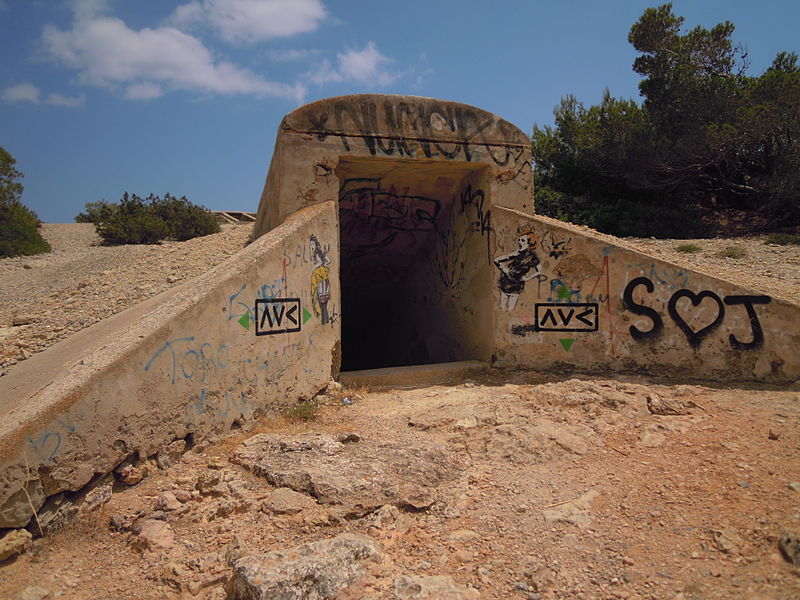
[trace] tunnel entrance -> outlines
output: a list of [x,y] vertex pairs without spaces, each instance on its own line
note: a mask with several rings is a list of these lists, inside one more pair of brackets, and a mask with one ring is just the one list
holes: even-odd
[[340,160],[335,172],[339,180],[342,371],[472,360],[487,360],[491,345],[492,327],[488,234],[488,199],[485,192],[486,165],[458,162],[358,158]]

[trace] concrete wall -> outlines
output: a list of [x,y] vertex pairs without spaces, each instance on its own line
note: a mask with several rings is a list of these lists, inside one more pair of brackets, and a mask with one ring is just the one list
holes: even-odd
[[[23,363],[0,383],[0,528],[25,526],[33,513],[27,495],[37,510],[48,496],[80,489],[97,475],[106,473],[131,456],[149,457],[171,442],[191,435],[196,440],[318,392],[338,367],[333,358],[340,333],[337,318],[339,302],[338,221],[335,202],[327,202],[293,215],[287,222],[203,276],[89,328]],[[314,252],[313,235],[322,252]]]
[[[519,264],[517,280],[528,277],[512,306],[503,305],[499,267],[494,291],[497,320],[495,356],[499,365],[520,365],[540,369],[591,372],[632,371],[718,380],[792,382],[800,377],[800,307],[760,291],[745,289],[709,275],[679,267],[624,246],[624,241],[551,219],[494,207],[494,236],[496,257],[515,255],[511,260]],[[536,242],[520,250],[519,238],[532,231]]]

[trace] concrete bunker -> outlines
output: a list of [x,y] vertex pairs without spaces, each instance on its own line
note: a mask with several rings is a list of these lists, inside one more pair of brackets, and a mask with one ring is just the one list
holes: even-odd
[[254,238],[278,226],[284,217],[298,209],[323,200],[337,199],[339,221],[340,313],[330,317],[341,322],[341,371],[474,360],[489,362],[494,344],[494,318],[490,291],[494,278],[490,242],[492,205],[498,204],[525,212],[531,210],[530,141],[518,128],[490,113],[460,103],[405,96],[361,95],[322,100],[302,107],[283,118],[253,233]]

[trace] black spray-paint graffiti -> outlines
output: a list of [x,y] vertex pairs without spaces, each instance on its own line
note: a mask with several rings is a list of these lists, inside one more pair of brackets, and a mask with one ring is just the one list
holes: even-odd
[[523,336],[527,333],[546,332],[596,332],[599,328],[599,305],[595,303],[535,303],[534,308],[534,322],[520,325],[513,325],[511,330],[514,335]]
[[557,259],[569,253],[572,249],[570,244],[573,238],[559,239],[551,232],[546,232],[543,236],[540,242],[540,245],[545,254],[549,257]]
[[410,231],[431,231],[441,208],[439,200],[429,197],[405,194],[407,187],[402,194],[392,185],[388,190],[382,189],[381,178],[350,178],[343,181],[339,190],[339,212],[360,222],[393,230]]
[[440,156],[452,160],[463,154],[466,161],[480,160],[485,151],[496,165],[516,168],[515,178],[531,166],[525,158],[526,146],[522,144],[490,141],[486,136],[488,131],[498,131],[501,138],[509,138],[519,134],[514,126],[487,113],[468,107],[435,102],[427,103],[395,102],[387,98],[380,107],[378,103],[364,100],[357,104],[347,101],[338,102],[333,105],[332,115],[327,112],[309,115],[309,133],[315,134],[321,142],[329,136],[339,136],[345,151],[351,151],[350,139],[360,139],[373,157],[377,154],[416,157],[420,151],[427,158]]
[[342,254],[350,260],[372,253],[380,251],[395,242],[399,235],[408,238],[414,238],[420,231],[425,235],[434,230],[436,220],[441,210],[441,204],[438,199],[417,195],[407,195],[407,188],[399,192],[393,185],[383,190],[380,178],[349,178],[342,182],[339,192],[339,205],[342,239],[348,242],[342,246]]
[[501,272],[498,285],[501,293],[500,302],[501,309],[511,311],[515,308],[517,301],[525,286],[525,282],[539,275],[539,259],[535,251],[536,238],[531,230],[521,231],[518,237],[516,251],[495,257],[494,263]]
[[255,321],[256,327],[255,332],[257,336],[297,332],[301,331],[301,306],[299,298],[274,298],[272,299],[257,299],[255,303]]
[[[673,293],[667,305],[667,311],[669,315],[686,337],[690,347],[698,348],[704,339],[724,322],[726,311],[725,306],[744,305],[750,323],[752,340],[748,342],[741,342],[732,332],[728,339],[731,346],[737,350],[750,350],[762,347],[764,340],[763,331],[754,306],[758,304],[764,305],[771,302],[771,297],[762,295],[729,295],[722,299],[713,291],[705,290],[696,293],[686,289],[680,289]],[[652,322],[650,329],[644,330],[632,325],[629,329],[631,335],[635,340],[642,341],[657,337],[663,332],[664,324],[662,317],[655,309],[635,301],[633,297],[634,289],[643,285],[649,294],[654,291],[654,283],[648,277],[637,277],[629,282],[623,293],[623,303],[629,312],[649,318]],[[693,307],[699,306],[707,298],[717,306],[717,314],[711,322],[698,330],[693,329],[677,310],[677,302],[683,298],[688,299]]]

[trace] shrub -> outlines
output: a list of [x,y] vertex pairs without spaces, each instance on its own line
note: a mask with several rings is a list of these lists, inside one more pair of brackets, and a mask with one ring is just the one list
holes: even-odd
[[169,238],[182,241],[221,231],[219,225],[215,218],[205,208],[192,204],[185,196],[178,199],[167,193],[163,200],[157,197],[153,198],[151,205],[155,214],[162,218],[169,228]]
[[129,196],[127,191],[118,204],[111,204],[105,201],[86,204],[86,213],[81,213],[74,219],[78,222],[91,222],[95,224],[98,233],[106,244],[153,244],[165,239],[172,239],[182,241],[221,231],[219,225],[213,217],[205,208],[192,204],[184,196],[179,199],[167,193],[163,199],[151,194],[146,200],[136,195]]
[[768,236],[765,241],[766,244],[787,245],[800,245],[800,234],[776,233]]
[[680,253],[695,253],[701,251],[701,247],[695,244],[691,243],[685,243],[677,246],[676,251]]
[[79,213],[74,219],[76,223],[93,223],[95,224],[111,220],[118,209],[118,205],[109,203],[105,200],[92,203],[86,203],[86,213]]
[[743,258],[747,254],[745,249],[740,246],[729,246],[717,254],[721,257],[736,259]]
[[51,248],[50,244],[44,240],[39,231],[40,222],[35,213],[17,200],[13,200],[0,202],[0,257],[26,256],[50,252]]

